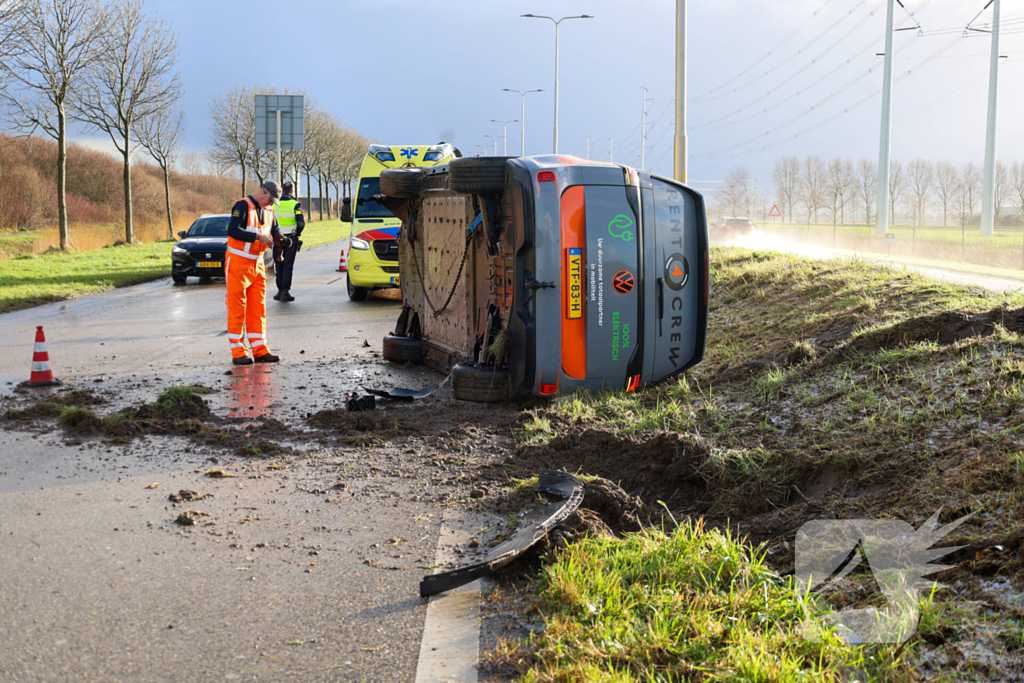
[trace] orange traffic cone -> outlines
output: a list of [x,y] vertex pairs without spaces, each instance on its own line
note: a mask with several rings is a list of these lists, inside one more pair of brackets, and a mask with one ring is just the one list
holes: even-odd
[[61,385],[60,381],[55,379],[49,366],[49,362],[48,353],[46,349],[45,338],[42,326],[37,326],[31,376],[30,381],[21,383],[25,386],[40,387]]
[[347,266],[345,254],[345,250],[341,249],[339,266],[336,272],[343,272],[347,271]]

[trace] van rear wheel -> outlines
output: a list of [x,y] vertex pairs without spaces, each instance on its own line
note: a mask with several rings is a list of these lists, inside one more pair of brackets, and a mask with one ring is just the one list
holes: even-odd
[[449,188],[454,191],[464,193],[499,194],[503,192],[505,184],[505,167],[506,161],[515,157],[465,157],[453,160],[449,164]]
[[384,359],[391,362],[402,364],[409,362],[423,364],[423,339],[413,339],[389,334],[383,338],[382,347],[382,354]]
[[386,195],[398,198],[415,198],[419,196],[420,180],[423,172],[418,168],[394,168],[382,171],[380,177],[380,192]]
[[509,380],[509,371],[475,365],[456,364],[452,370],[452,382],[454,398],[461,400],[483,403],[492,403],[503,402],[506,397],[506,391]]

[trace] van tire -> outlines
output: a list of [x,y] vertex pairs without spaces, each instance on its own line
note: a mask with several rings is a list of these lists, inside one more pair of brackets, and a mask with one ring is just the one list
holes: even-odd
[[515,157],[464,157],[450,161],[448,165],[449,183],[449,189],[456,192],[471,194],[500,194],[504,191],[505,183],[505,169],[506,161]]
[[383,358],[388,361],[400,364],[411,362],[417,364],[423,364],[423,339],[415,339],[388,334],[383,338],[382,349]]
[[474,365],[456,364],[452,370],[452,378],[453,394],[456,399],[480,403],[496,403],[505,401],[507,388],[510,376],[508,371]]
[[369,289],[367,288],[356,286],[352,284],[350,277],[346,277],[347,292],[350,300],[359,302],[360,301],[365,301],[369,293]]
[[423,172],[418,168],[394,168],[382,171],[380,177],[380,190],[382,194],[398,198],[418,198],[420,193],[420,180]]

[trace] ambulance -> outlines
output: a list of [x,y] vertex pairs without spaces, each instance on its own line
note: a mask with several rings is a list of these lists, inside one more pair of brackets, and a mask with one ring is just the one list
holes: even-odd
[[451,144],[441,142],[435,145],[371,145],[362,163],[358,177],[356,196],[344,198],[341,210],[341,221],[352,222],[347,282],[348,297],[354,301],[364,301],[372,290],[398,287],[400,283],[398,256],[398,236],[402,222],[372,197],[380,193],[380,175],[383,170],[395,168],[419,168],[444,164],[462,155]]

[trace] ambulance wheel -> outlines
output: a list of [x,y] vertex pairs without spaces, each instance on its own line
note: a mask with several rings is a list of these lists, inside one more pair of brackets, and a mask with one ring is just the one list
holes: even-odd
[[503,192],[505,185],[505,162],[514,157],[463,157],[449,162],[449,188],[455,192],[468,193],[499,194]]
[[353,301],[365,301],[370,291],[366,288],[352,285],[351,279],[347,276],[347,290],[349,298]]
[[457,364],[452,370],[452,378],[453,394],[456,399],[481,403],[491,403],[504,402],[506,395],[506,390],[509,380],[509,374],[507,370],[497,370],[493,368],[474,365]]
[[187,285],[187,276],[183,275],[172,274],[172,280],[175,285]]
[[393,197],[402,198],[415,198],[419,196],[420,180],[423,172],[418,168],[394,168],[382,171],[380,177],[380,193]]
[[402,364],[409,362],[423,364],[423,341],[419,339],[413,339],[389,334],[383,338],[382,353],[384,359],[391,362]]

